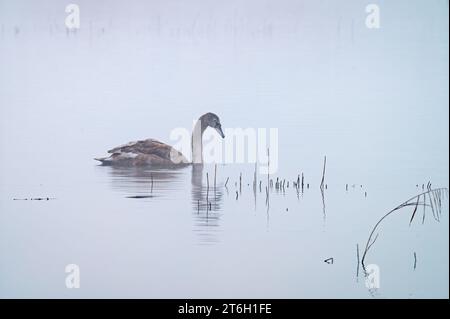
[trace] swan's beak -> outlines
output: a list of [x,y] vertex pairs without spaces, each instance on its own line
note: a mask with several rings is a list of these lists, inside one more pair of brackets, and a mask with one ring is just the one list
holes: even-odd
[[219,124],[216,128],[215,126],[215,129],[219,134],[222,138],[225,138],[225,136],[220,125]]

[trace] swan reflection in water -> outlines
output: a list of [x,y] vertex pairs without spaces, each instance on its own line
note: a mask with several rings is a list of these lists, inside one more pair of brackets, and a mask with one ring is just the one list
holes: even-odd
[[[168,205],[172,202],[185,199],[189,194],[189,178],[190,180],[190,195],[191,211],[194,219],[193,230],[197,235],[201,244],[210,244],[218,242],[218,233],[220,230],[220,224],[223,195],[223,186],[218,184],[214,186],[214,167],[208,169],[202,164],[191,165],[191,166],[168,168],[140,167],[130,167],[98,166],[99,170],[107,172],[111,186],[114,190],[123,194],[126,198],[138,200],[151,203],[164,202],[164,205]],[[208,171],[209,187],[206,175]]]
[[221,206],[223,198],[223,191],[222,186],[214,185],[214,177],[209,174],[206,184],[203,181],[203,165],[193,165],[191,168],[192,172],[191,177],[191,201],[194,212],[194,231],[199,235],[201,243],[212,243],[217,242],[217,234],[220,230]]
[[219,225],[220,215],[211,213],[220,211],[220,204],[222,197],[221,191],[213,184],[204,185],[203,166],[203,136],[208,128],[215,130],[221,138],[225,138],[219,117],[215,113],[208,112],[199,117],[194,126],[191,138],[192,161],[188,161],[183,154],[171,146],[154,139],[148,139],[131,142],[108,150],[108,156],[94,158],[104,166],[108,167],[113,187],[128,194],[127,198],[142,199],[170,198],[175,203],[180,195],[186,194],[186,184],[188,186],[187,169],[191,169],[191,202],[196,213],[194,228],[206,242],[213,242],[215,237],[210,235],[209,229],[217,229]]

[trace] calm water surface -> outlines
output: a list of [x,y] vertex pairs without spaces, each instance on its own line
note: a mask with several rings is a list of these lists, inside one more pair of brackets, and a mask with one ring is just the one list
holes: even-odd
[[[383,4],[382,28],[376,31],[365,28],[364,2],[351,0],[345,3],[288,0],[222,4],[218,8],[203,0],[194,5],[133,2],[125,9],[119,4],[80,2],[83,14],[80,31],[67,34],[64,28],[64,1],[49,1],[40,6],[29,1],[0,2],[0,252],[0,297],[238,298],[449,298],[449,236],[448,199],[444,200],[441,221],[436,223],[429,209],[422,225],[422,215],[409,226],[413,207],[408,207],[385,219],[377,240],[367,256],[367,263],[379,265],[380,289],[369,290],[357,261],[357,247],[363,248],[375,223],[388,211],[419,192],[430,180],[433,187],[448,187],[448,2],[397,1]],[[283,191],[272,188],[266,201],[267,176],[257,174],[257,188],[253,188],[254,164],[218,164],[215,187],[213,164],[175,169],[118,169],[100,166],[91,158],[104,155],[108,148],[133,140],[152,137],[170,143],[170,131],[178,127],[191,128],[193,120],[208,110],[218,114],[225,128],[275,128],[279,129],[278,171],[269,178],[290,181]],[[81,289],[66,289],[64,266],[73,263],[80,266]],[[320,191],[323,156],[327,155],[326,190]],[[306,187],[300,191],[291,184],[303,172]],[[12,200],[48,196],[48,201]],[[333,257],[332,265],[323,261]]]

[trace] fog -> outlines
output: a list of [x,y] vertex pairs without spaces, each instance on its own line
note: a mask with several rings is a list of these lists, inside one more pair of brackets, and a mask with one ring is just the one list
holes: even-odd
[[[380,1],[380,29],[366,28],[365,1],[203,1],[75,1],[80,9],[80,29],[66,30],[66,1],[0,1],[0,282],[0,297],[132,297],[175,298],[208,297],[285,298],[342,297],[371,298],[362,277],[356,282],[356,244],[364,245],[374,224],[389,210],[422,191],[422,184],[432,183],[432,187],[449,187],[448,1]],[[205,202],[206,171],[211,182],[215,167],[208,165],[199,173],[189,167],[180,170],[134,171],[100,167],[93,159],[115,146],[138,139],[155,138],[172,145],[170,134],[175,128],[191,129],[193,121],[207,111],[217,113],[224,128],[278,128],[278,170],[271,178],[286,178],[292,185],[285,193],[271,190],[269,210],[265,199],[266,176],[256,176],[265,183],[261,192],[252,190],[254,165],[219,164],[212,211],[208,212]],[[439,224],[430,218],[409,228],[409,212],[397,214],[388,223],[369,258],[381,268],[381,286],[374,297],[448,297],[448,205]],[[81,266],[81,289],[66,289],[64,267],[71,262]],[[292,183],[302,171],[311,187],[298,197]],[[324,155],[327,159],[325,202],[319,190]],[[127,197],[148,194],[151,175],[155,178],[152,198],[134,199]],[[48,201],[13,201],[33,197],[56,198]],[[412,269],[414,251],[419,261],[417,269]],[[329,257],[336,258],[332,266],[322,261]],[[239,191],[239,177],[242,172],[244,184]]]

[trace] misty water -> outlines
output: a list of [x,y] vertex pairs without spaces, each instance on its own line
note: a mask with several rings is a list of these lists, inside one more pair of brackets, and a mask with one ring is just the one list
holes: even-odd
[[[381,29],[367,29],[364,1],[229,1],[221,3],[206,1],[130,1],[126,6],[120,1],[80,1],[80,30],[65,30],[65,1],[0,1],[0,297],[134,298],[449,298],[449,237],[448,198],[444,196],[440,222],[435,220],[429,207],[409,224],[414,207],[407,207],[386,218],[365,262],[379,267],[379,289],[369,289],[356,252],[359,245],[360,258],[374,224],[387,212],[412,197],[425,191],[428,183],[434,188],[449,187],[448,90],[448,1],[398,1],[381,3]],[[286,180],[285,189],[271,188],[266,198],[267,175],[257,172],[254,188],[254,163],[221,163],[175,169],[103,167],[93,160],[113,147],[136,139],[155,138],[172,145],[171,134],[175,128],[191,129],[193,121],[208,110],[219,115],[224,128],[278,128],[277,171],[268,178]],[[65,266],[72,263],[80,267],[80,289],[67,289]],[[327,160],[324,191],[320,190],[324,156]],[[303,172],[305,183],[303,190],[292,185]]]

